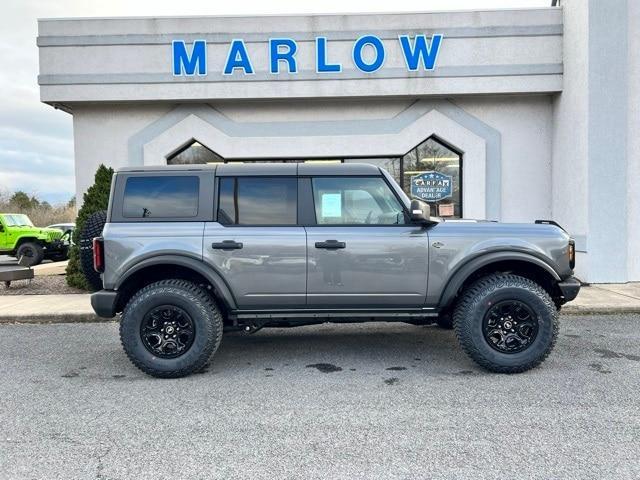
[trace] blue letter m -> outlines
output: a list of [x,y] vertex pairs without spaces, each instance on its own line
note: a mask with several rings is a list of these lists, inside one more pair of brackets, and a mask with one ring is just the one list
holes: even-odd
[[172,42],[173,54],[173,75],[194,75],[196,71],[196,65],[198,75],[207,75],[206,58],[206,40],[196,40],[193,44],[191,55],[188,54],[186,47],[185,42],[181,40],[176,40]]
[[434,70],[435,64],[438,54],[443,36],[442,34],[433,34],[430,47],[427,44],[425,35],[416,35],[413,46],[412,47],[409,37],[405,35],[398,36],[409,71],[417,71],[419,68],[420,59],[422,59],[425,70]]

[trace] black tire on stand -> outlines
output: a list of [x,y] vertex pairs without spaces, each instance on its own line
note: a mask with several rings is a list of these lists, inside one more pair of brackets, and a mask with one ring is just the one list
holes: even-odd
[[99,273],[94,270],[93,261],[93,238],[101,236],[106,222],[106,211],[99,211],[89,216],[80,235],[79,252],[81,268],[86,279],[92,289],[99,290],[103,288],[102,281]]

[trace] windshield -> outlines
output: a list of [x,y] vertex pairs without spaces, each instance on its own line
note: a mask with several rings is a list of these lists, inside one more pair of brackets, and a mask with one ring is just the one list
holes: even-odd
[[9,226],[25,226],[34,227],[27,215],[21,214],[8,214],[4,215],[5,223]]

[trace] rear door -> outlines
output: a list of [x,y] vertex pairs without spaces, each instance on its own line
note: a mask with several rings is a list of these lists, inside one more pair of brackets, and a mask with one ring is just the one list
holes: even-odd
[[319,177],[310,178],[315,216],[315,226],[307,226],[308,284],[307,302],[310,307],[327,308],[334,305],[357,308],[383,307],[396,308],[401,307],[412,308],[424,306],[427,287],[428,263],[428,235],[426,229],[408,222],[406,213],[400,201],[382,176],[351,176]]
[[219,271],[228,283],[241,309],[267,309],[304,307],[306,294],[306,234],[304,228],[298,225],[297,216],[298,185],[294,164],[291,175],[252,176],[228,174],[217,178],[216,221],[205,223],[203,255],[205,261]]

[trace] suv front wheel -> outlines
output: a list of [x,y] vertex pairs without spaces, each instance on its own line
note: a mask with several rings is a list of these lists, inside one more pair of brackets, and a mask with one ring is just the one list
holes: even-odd
[[26,242],[21,244],[17,251],[16,256],[19,261],[21,265],[31,267],[40,264],[44,258],[44,251],[42,246],[37,243],[33,242]]
[[459,342],[467,354],[479,365],[493,372],[506,373],[519,373],[536,367],[548,356],[554,346],[559,329],[558,312],[550,296],[541,286],[530,280],[513,274],[494,274],[479,279],[464,291],[456,306],[454,314],[454,325]]
[[155,377],[172,378],[182,377],[203,369],[220,344],[223,328],[223,322],[221,314],[213,299],[207,290],[189,281],[173,279],[155,282],[141,289],[130,299],[123,312],[120,325],[120,335],[122,344],[127,355],[135,366],[144,372]]

